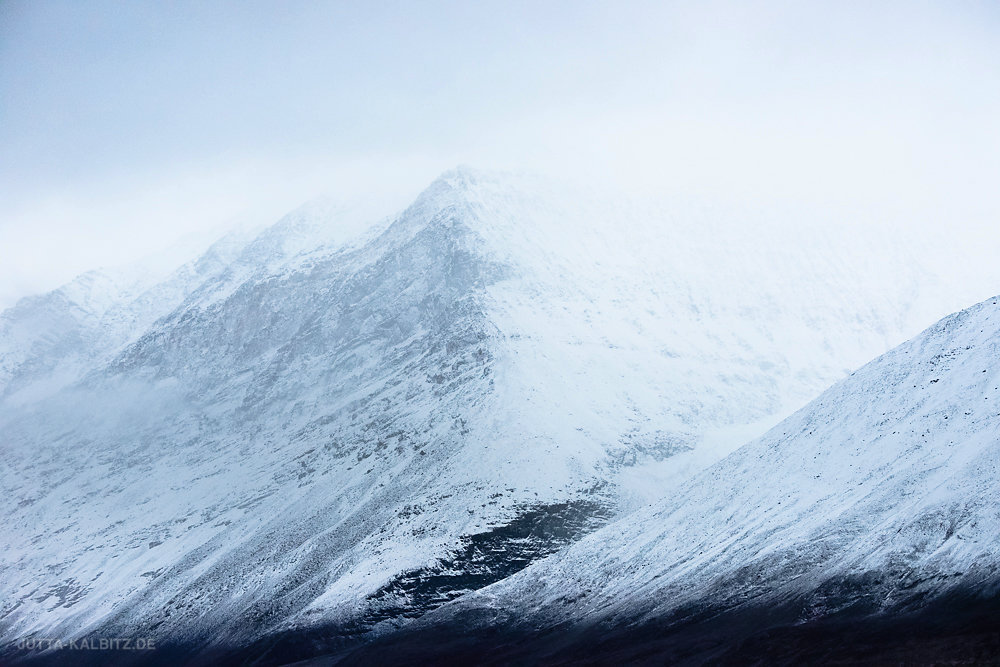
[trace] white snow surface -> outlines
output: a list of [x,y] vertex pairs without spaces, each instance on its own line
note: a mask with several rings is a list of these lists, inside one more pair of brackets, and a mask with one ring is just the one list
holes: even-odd
[[1000,569],[1000,371],[1000,303],[995,297],[940,321],[919,336],[871,362],[762,436],[688,480],[670,497],[612,523],[557,554],[426,616],[421,623],[459,617],[488,625],[551,627],[564,622],[638,623],[689,608],[730,608],[746,604],[775,606],[796,599],[805,621],[857,603],[855,595],[836,595],[838,581],[868,582],[862,593],[879,609],[918,599],[922,604],[959,586],[986,594],[996,591]]
[[[538,179],[461,168],[441,176],[406,210],[381,222],[369,210],[310,205],[255,237],[222,242],[157,285],[120,289],[97,274],[48,295],[23,301],[0,316],[0,489],[5,541],[0,556],[0,640],[33,634],[69,638],[90,632],[210,636],[219,643],[316,623],[349,622],[369,612],[372,593],[405,572],[447,560],[465,537],[503,525],[534,506],[590,500],[623,514],[677,492],[679,485],[861,364],[1000,284],[1000,266],[966,260],[960,277],[936,269],[960,264],[961,244],[866,227],[843,231],[762,217],[721,217],[706,209],[642,206],[564,188]],[[783,478],[761,467],[752,483],[768,494],[781,494]],[[694,512],[731,502],[706,484]]]

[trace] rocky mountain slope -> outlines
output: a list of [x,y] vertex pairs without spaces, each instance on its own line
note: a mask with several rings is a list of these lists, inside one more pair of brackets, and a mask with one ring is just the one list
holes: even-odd
[[[155,286],[111,298],[85,318],[86,336],[59,317],[35,319],[31,300],[4,314],[5,330],[1,366],[9,393],[0,406],[1,507],[6,539],[0,558],[0,637],[145,636],[177,648],[182,658],[250,647],[266,660],[300,656],[392,630],[553,554],[619,515],[674,493],[682,481],[857,365],[909,335],[994,278],[994,263],[965,266],[978,279],[956,286],[934,268],[955,249],[864,228],[849,237],[781,220],[718,219],[703,211],[664,211],[562,190],[527,177],[498,176],[461,168],[438,179],[407,210],[349,238],[331,231],[351,213],[304,210]],[[708,487],[701,502],[721,502]]]
[[783,659],[794,661],[873,658],[849,644],[862,627],[879,628],[896,644],[904,633],[911,647],[898,658],[915,661],[996,659],[997,641],[995,615],[1000,587],[1000,380],[1000,306],[994,298],[942,320],[921,335],[868,364],[764,435],[686,482],[674,496],[605,527],[558,554],[425,617],[413,634],[445,630],[469,642],[452,650],[496,649],[498,632],[517,636],[519,648],[495,654],[498,659],[640,661]]

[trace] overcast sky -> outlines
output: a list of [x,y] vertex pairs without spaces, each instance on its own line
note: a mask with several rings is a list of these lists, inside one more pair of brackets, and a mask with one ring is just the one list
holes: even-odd
[[484,1],[448,2],[64,2],[1,0],[0,22],[0,308],[27,293],[53,288],[84,270],[137,257],[184,236],[241,222],[268,222],[310,197],[381,186],[414,194],[442,171],[457,164],[570,173],[652,192],[683,192],[753,201],[794,201],[816,209],[836,208],[887,217],[921,216],[941,224],[993,224],[1000,212],[1000,2],[804,2],[732,3]]

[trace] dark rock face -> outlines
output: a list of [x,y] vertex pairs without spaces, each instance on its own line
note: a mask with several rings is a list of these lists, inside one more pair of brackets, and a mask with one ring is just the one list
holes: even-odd
[[606,522],[612,514],[605,507],[593,501],[572,501],[533,508],[523,513],[510,523],[487,531],[462,538],[460,549],[434,566],[404,573],[369,597],[374,603],[374,610],[364,619],[368,625],[397,618],[418,618],[427,612],[470,591],[476,590],[515,574],[536,560],[551,554]]

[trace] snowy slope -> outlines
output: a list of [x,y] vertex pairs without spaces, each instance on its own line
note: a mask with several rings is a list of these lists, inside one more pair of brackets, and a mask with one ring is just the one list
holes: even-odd
[[13,307],[0,314],[0,402],[5,402],[12,408],[43,398],[80,379],[88,372],[105,364],[121,349],[149,327],[158,318],[172,311],[197,287],[220,273],[248,240],[246,232],[237,231],[226,235],[193,260],[172,262],[169,256],[156,263],[150,260],[114,269],[90,271],[51,293],[23,298]]
[[105,335],[101,327],[101,319],[115,301],[128,300],[131,292],[142,291],[104,272],[93,271],[78,278],[66,286],[44,295],[26,298],[0,315],[0,336],[3,352],[0,358],[0,397],[28,388],[40,379],[52,380],[56,387],[78,378],[80,374],[79,367],[85,365],[88,360],[75,358],[100,345],[97,339]]
[[240,284],[250,276],[294,258],[308,255],[331,245],[338,246],[366,230],[377,220],[372,203],[359,198],[352,201],[317,199],[297,209],[263,232],[249,227],[233,229],[204,250],[192,251],[185,242],[133,264],[88,272],[64,286],[49,293],[27,297],[0,315],[0,399],[15,406],[33,401],[59,390],[109,362],[122,348],[145,332],[157,319],[174,311],[195,291],[208,285]]
[[995,297],[941,321],[917,337],[868,364],[754,442],[689,480],[672,498],[618,520],[562,552],[427,617],[422,623],[460,626],[539,629],[599,623],[605,632],[660,621],[676,624],[737,609],[794,608],[797,623],[812,622],[848,609],[874,613],[917,609],[956,591],[974,591],[988,601],[1000,591],[1000,368],[1000,305]]
[[371,225],[369,214],[305,208],[237,248],[216,268],[178,290],[161,285],[147,292],[150,317],[108,307],[131,333],[125,345],[80,343],[90,365],[69,387],[0,410],[3,497],[0,506],[9,537],[0,557],[0,636],[79,636],[88,632],[161,638],[195,647],[244,645],[272,635],[334,625],[342,635],[386,630],[548,556],[622,512],[672,492],[684,478],[741,443],[733,434],[753,431],[956,305],[965,295],[997,280],[994,262],[967,267],[975,279],[957,287],[934,269],[953,250],[940,243],[929,256],[921,245],[883,231],[860,229],[848,238],[797,224],[745,219],[719,220],[701,211],[665,211],[560,189],[534,179],[460,169],[438,178],[409,208],[359,236],[326,229],[337,221]]

